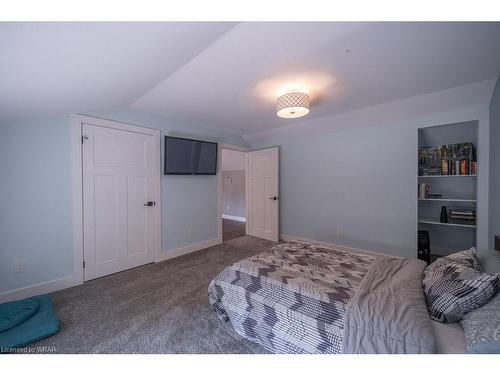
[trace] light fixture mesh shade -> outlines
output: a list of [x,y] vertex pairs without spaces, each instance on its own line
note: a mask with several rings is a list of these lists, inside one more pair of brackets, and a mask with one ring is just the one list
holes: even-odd
[[278,96],[276,111],[278,112],[284,108],[297,107],[301,107],[309,109],[310,105],[309,96],[306,94],[298,92],[291,92],[293,93],[288,93],[279,97]]

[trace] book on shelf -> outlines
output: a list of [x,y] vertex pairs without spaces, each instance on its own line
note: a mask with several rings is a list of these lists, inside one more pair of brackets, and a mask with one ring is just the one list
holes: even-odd
[[475,210],[469,209],[450,208],[448,212],[448,216],[450,220],[476,221],[476,214]]
[[463,175],[476,174],[477,170],[477,163],[475,159],[475,152],[473,142],[449,144],[434,147],[422,147],[418,149],[418,173],[420,176],[433,175]]

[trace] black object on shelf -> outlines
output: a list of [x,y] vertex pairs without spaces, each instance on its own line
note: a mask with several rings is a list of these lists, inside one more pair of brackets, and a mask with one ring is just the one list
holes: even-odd
[[418,251],[417,255],[418,259],[422,260],[428,263],[429,264],[431,260],[430,242],[429,233],[428,231],[420,230],[418,232]]
[[442,206],[441,210],[440,221],[442,223],[448,223],[448,217],[447,208],[446,206]]

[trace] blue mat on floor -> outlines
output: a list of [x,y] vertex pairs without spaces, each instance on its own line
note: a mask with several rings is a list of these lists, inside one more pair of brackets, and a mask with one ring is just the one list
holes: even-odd
[[38,302],[33,299],[24,299],[26,300],[16,301],[0,304],[0,332],[7,330],[16,326],[29,318],[38,310],[39,306]]
[[[0,332],[0,353],[8,352],[12,348],[20,348],[42,339],[50,336],[58,332],[60,323],[54,311],[51,299],[48,295],[40,295],[21,301],[17,301],[29,305],[33,305],[33,299],[38,305],[38,309],[29,317],[20,323],[12,327]],[[8,313],[12,321],[12,304],[3,310]],[[0,305],[1,312],[3,305]]]

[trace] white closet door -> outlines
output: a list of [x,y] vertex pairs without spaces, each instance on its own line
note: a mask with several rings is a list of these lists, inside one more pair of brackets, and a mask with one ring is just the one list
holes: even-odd
[[87,124],[82,124],[83,142],[83,188],[84,230],[84,279],[88,280],[152,262],[154,261],[155,188],[153,175],[153,147],[154,137],[150,135]]
[[248,234],[270,240],[275,241],[279,241],[279,198],[278,194],[279,186],[279,149],[275,147],[246,153],[247,154],[248,176]]

